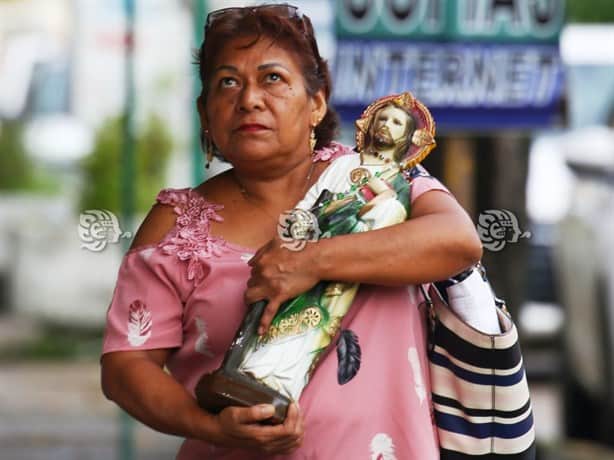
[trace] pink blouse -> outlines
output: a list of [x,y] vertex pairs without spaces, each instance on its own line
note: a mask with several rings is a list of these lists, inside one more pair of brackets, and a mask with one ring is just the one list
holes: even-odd
[[[317,459],[430,460],[439,458],[436,434],[432,420],[424,314],[418,307],[419,296],[415,286],[388,287],[362,284],[349,315],[343,320],[342,329],[351,329],[358,337],[362,352],[361,366],[356,376],[342,387],[337,382],[337,353],[329,353],[323,358],[299,401],[305,422],[305,435],[302,447],[289,456],[268,457],[243,450],[217,447],[200,440],[186,439],[178,454],[178,460],[215,459]],[[202,374],[218,368],[247,309],[242,298],[250,272],[247,262],[255,250],[231,243],[210,233],[210,221],[222,221],[223,207],[208,201],[191,188],[161,190],[157,197],[158,202],[172,206],[177,215],[176,224],[160,242],[130,250],[123,256],[114,293],[107,315],[103,352],[168,348],[173,349],[167,364],[169,371],[192,395],[196,383]],[[419,176],[413,179],[411,202],[430,190],[447,190],[439,181],[431,177]],[[313,161],[326,161],[350,150],[346,147],[334,143],[331,155],[321,154]]]

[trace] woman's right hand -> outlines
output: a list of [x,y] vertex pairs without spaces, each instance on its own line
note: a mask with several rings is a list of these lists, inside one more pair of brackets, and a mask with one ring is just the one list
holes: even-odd
[[283,424],[275,425],[268,425],[260,423],[273,416],[274,411],[273,406],[268,404],[249,407],[229,407],[220,412],[216,417],[218,424],[218,429],[212,440],[215,444],[228,447],[251,449],[256,449],[268,454],[289,454],[302,444],[304,430],[302,417],[296,404],[292,403],[289,407],[286,418]]

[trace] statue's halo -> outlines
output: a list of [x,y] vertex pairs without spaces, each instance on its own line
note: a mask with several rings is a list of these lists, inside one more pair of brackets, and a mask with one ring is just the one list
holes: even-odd
[[401,169],[409,169],[422,161],[433,149],[436,145],[435,139],[435,123],[429,110],[409,92],[386,96],[376,100],[365,109],[360,117],[355,123],[357,128],[356,133],[356,142],[357,150],[361,152],[365,150],[365,140],[371,117],[381,108],[390,103],[407,110],[412,116],[416,123],[416,127],[412,137],[412,141],[406,153],[403,157],[400,163]]

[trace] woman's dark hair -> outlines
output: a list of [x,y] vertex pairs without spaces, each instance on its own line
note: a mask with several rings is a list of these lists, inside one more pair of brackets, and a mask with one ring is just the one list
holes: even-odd
[[[230,9],[212,23],[205,31],[205,39],[197,53],[196,60],[202,85],[202,96],[206,102],[210,79],[213,70],[211,66],[225,43],[238,37],[255,37],[254,41],[246,46],[251,46],[263,37],[269,38],[276,44],[293,53],[301,68],[307,93],[312,96],[318,91],[322,89],[328,104],[331,91],[331,78],[327,62],[320,57],[311,22],[307,16],[300,14],[292,17],[276,12],[274,8],[245,7]],[[317,140],[316,149],[326,146],[333,140],[338,128],[338,116],[329,105],[326,115],[315,129],[315,133]]]

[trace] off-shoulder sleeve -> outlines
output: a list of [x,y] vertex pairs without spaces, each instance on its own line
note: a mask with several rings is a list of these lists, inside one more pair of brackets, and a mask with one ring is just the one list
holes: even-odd
[[136,350],[179,347],[182,342],[182,315],[183,305],[191,285],[178,267],[175,258],[165,255],[156,247],[130,250],[123,258],[118,274],[117,282],[107,314],[106,326],[103,343],[103,353],[122,350]]

